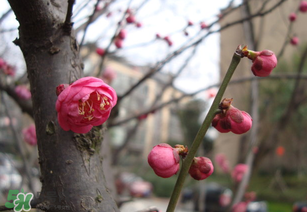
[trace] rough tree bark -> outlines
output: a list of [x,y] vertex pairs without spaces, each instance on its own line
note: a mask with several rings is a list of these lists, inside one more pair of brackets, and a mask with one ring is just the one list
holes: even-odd
[[78,45],[70,30],[70,17],[66,18],[67,12],[71,11],[70,5],[75,1],[49,0],[8,0],[20,24],[19,31],[19,38],[13,42],[22,50],[27,66],[28,77],[30,82],[33,105],[33,113],[36,126],[41,174],[42,190],[36,207],[48,212],[69,211],[119,211],[107,188],[102,167],[102,159],[99,154],[102,138],[101,127],[95,127],[89,134],[75,134],[70,131],[63,131],[58,124],[55,106],[56,99],[55,88],[62,83],[70,83],[82,76],[82,65],[79,55]]

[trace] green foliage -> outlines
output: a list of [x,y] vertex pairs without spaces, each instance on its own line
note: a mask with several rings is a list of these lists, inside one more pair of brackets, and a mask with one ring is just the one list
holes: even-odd
[[268,211],[271,212],[287,212],[292,211],[292,204],[288,203],[278,202],[268,202]]

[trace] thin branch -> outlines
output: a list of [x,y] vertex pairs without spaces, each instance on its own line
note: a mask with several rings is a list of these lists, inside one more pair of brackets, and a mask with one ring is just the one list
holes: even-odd
[[73,8],[73,6],[75,2],[75,0],[68,0],[68,3],[66,16],[65,21],[63,27],[64,31],[69,35],[71,34],[71,31],[73,23],[71,21],[72,14]]
[[11,7],[10,9],[7,10],[0,18],[0,23],[2,23],[2,22],[12,11]]
[[[160,110],[160,109],[173,103],[176,103],[188,97],[192,97],[198,94],[211,88],[220,86],[220,82],[206,87],[195,92],[188,94],[184,94],[181,96],[177,98],[171,99],[170,101],[162,103],[159,105],[147,110],[144,112],[127,118],[122,120],[120,120],[114,123],[111,123],[107,126],[110,128],[116,126],[121,125],[130,121],[140,116],[144,115]],[[267,77],[263,77],[257,79],[260,81],[265,80],[271,80],[292,79],[296,79],[298,75],[294,74],[280,74],[276,75],[271,75]],[[237,79],[230,81],[229,85],[232,85],[241,83],[251,81],[256,77],[252,76],[250,77],[245,77]],[[305,80],[307,80],[307,75],[302,75],[301,74],[300,79]]]
[[223,26],[219,29],[214,31],[210,31],[205,35],[196,41],[188,45],[182,47],[175,51],[169,55],[163,60],[157,63],[156,67],[152,69],[146,74],[135,84],[130,88],[121,96],[119,97],[119,101],[120,101],[127,96],[135,89],[150,77],[157,72],[158,72],[172,59],[179,55],[186,50],[200,43],[211,34],[221,32],[221,31],[226,29],[237,24],[240,24],[244,22],[252,19],[256,17],[259,17],[264,16],[277,8],[283,3],[287,0],[280,0],[280,1],[267,10],[263,12],[261,12],[261,10],[255,14],[245,18],[240,19],[231,23],[227,24]]

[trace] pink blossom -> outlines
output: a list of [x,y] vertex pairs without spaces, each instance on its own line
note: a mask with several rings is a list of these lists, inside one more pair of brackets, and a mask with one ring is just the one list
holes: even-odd
[[247,207],[247,203],[245,202],[240,202],[234,205],[233,206],[231,212],[246,212]]
[[0,59],[0,70],[5,74],[9,76],[15,76],[15,71],[14,67],[11,66],[6,63],[6,61],[4,61],[1,57]]
[[123,44],[123,40],[119,38],[116,38],[114,41],[115,46],[120,49],[121,47],[122,49]]
[[201,29],[209,28],[208,27],[208,26],[205,22],[201,22],[200,25]]
[[98,78],[92,77],[85,77],[76,81],[69,86],[63,91],[59,94],[56,104],[56,109],[58,113],[58,121],[61,127],[66,131],[71,130],[76,133],[86,133],[90,131],[93,126],[98,126],[104,123],[109,117],[112,108],[116,105],[117,101],[117,97],[116,93],[113,88],[108,85]]
[[215,116],[212,122],[212,126],[216,128],[219,132],[224,133],[230,132],[230,131],[236,134],[242,134],[247,132],[252,126],[252,119],[249,114],[244,111],[242,111],[238,109],[231,105],[232,99],[229,99],[225,98],[220,105],[222,112],[216,115]]
[[125,29],[121,29],[119,32],[118,37],[123,40],[125,39],[127,35],[127,31]]
[[27,87],[23,85],[18,85],[20,86],[16,86],[15,89],[15,93],[21,98],[27,100],[31,99],[31,93]]
[[37,144],[36,129],[34,124],[33,124],[28,127],[22,130],[23,137],[24,141],[30,145],[34,146],[35,145]]
[[244,174],[248,171],[248,165],[244,164],[237,164],[234,168],[231,175],[233,180],[236,182],[240,182],[243,178]]
[[137,28],[140,28],[144,25],[140,22],[137,22],[136,25]]
[[96,52],[98,55],[103,56],[105,54],[105,50],[102,48],[98,48],[97,47]]
[[291,38],[290,43],[295,46],[298,45],[299,41],[299,38],[295,36]]
[[190,176],[197,180],[203,180],[207,178],[213,173],[214,169],[212,162],[209,158],[205,157],[195,157],[189,170],[189,174],[192,175]]
[[290,13],[289,18],[289,19],[291,22],[295,21],[297,17],[295,13]]
[[177,151],[169,145],[165,143],[161,143],[153,147],[151,151],[148,156],[148,162],[149,164],[157,175],[164,178],[168,178],[172,176],[178,172],[179,168],[179,155]]
[[307,12],[307,1],[303,0],[304,1],[301,1],[299,8],[300,11],[304,13]]
[[126,19],[127,23],[134,23],[136,20],[134,15],[131,14],[130,13]]
[[228,173],[230,171],[229,164],[229,163],[225,155],[221,153],[220,154],[216,154],[215,159],[216,163],[217,163],[224,173]]
[[115,79],[117,75],[115,71],[110,67],[107,67],[104,71],[102,75],[102,80],[106,82],[108,84],[109,84]]
[[171,45],[172,47],[173,43],[170,38],[169,36],[165,36],[163,39],[167,42],[170,47]]

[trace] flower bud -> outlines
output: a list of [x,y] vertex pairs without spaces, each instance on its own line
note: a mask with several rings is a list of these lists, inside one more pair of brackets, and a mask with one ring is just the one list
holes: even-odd
[[208,27],[208,26],[205,22],[201,22],[200,25],[201,29],[209,28]]
[[35,146],[37,144],[36,129],[34,124],[31,124],[30,126],[22,130],[22,132],[23,138],[25,142],[32,146]]
[[56,95],[59,96],[62,91],[66,89],[64,88],[66,88],[70,85],[66,84],[60,84],[60,85],[56,87]]
[[119,49],[122,48],[123,44],[123,40],[118,38],[117,37],[114,41],[115,46]]
[[134,15],[131,14],[130,13],[126,19],[127,23],[134,23],[136,20]]
[[290,43],[295,46],[298,45],[299,41],[299,38],[295,36],[291,38]]
[[98,55],[103,56],[105,54],[105,50],[102,48],[98,48],[97,47],[96,52]]
[[244,164],[237,164],[234,168],[231,174],[232,179],[236,182],[241,182],[241,179],[242,181],[244,175],[248,170],[249,169],[248,165]]
[[27,87],[23,85],[19,85],[15,87],[15,92],[19,98],[20,97],[22,99],[27,100],[31,99],[31,93]]
[[264,77],[269,76],[272,71],[276,66],[277,64],[277,60],[276,56],[273,51],[268,50],[264,50],[260,52],[259,52],[258,56],[253,60],[253,64],[251,68],[252,71],[255,76]]
[[195,157],[189,170],[189,174],[192,175],[190,176],[197,180],[203,180],[210,176],[213,173],[214,169],[212,162],[209,158],[205,157]]
[[153,147],[151,151],[148,156],[148,162],[149,164],[157,175],[164,178],[168,178],[172,176],[178,172],[179,168],[179,164],[180,158],[178,152],[169,145],[165,143],[161,143]]
[[140,22],[137,22],[136,25],[137,28],[140,28],[144,25]]
[[307,12],[307,1],[303,0],[304,1],[301,1],[299,8],[300,11],[304,13]]
[[290,22],[291,22],[295,21],[297,17],[295,13],[291,13],[289,16],[289,18]]
[[125,29],[121,29],[118,35],[119,38],[123,40],[125,39],[127,35],[127,31]]
[[247,203],[245,202],[239,202],[232,206],[231,212],[246,212],[247,208]]

